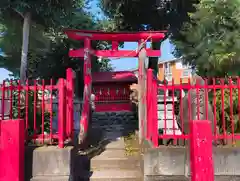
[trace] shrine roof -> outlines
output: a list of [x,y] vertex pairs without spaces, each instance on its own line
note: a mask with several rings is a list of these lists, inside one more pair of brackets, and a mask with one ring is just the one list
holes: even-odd
[[165,36],[166,31],[149,31],[129,32],[108,32],[96,31],[82,30],[70,29],[66,29],[63,31],[67,34],[68,38],[75,40],[82,40],[87,37],[91,39],[92,40],[111,41],[139,41],[142,39],[146,40],[147,39],[154,41],[158,41],[163,39]]
[[117,71],[115,72],[98,72],[92,73],[92,77],[93,83],[114,82],[135,82],[137,81],[137,77],[135,75],[132,71]]

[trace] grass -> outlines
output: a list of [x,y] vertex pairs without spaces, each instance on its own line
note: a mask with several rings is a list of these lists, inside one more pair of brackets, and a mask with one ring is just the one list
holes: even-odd
[[132,133],[124,137],[125,149],[126,155],[129,156],[136,156],[140,154],[140,147],[139,143],[138,136],[136,133]]

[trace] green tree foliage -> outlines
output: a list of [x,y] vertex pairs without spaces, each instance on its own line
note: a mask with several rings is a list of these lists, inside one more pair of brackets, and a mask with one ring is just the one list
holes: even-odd
[[[112,25],[118,32],[123,30],[128,31],[163,30],[167,30],[167,37],[171,36],[172,37],[177,37],[180,29],[183,23],[189,20],[188,12],[191,12],[195,11],[193,4],[198,3],[198,0],[136,0],[132,1],[126,0],[98,0],[101,8],[107,17],[109,17],[114,25]],[[154,57],[150,57],[149,67],[153,68],[157,71],[157,66],[158,58]],[[152,48],[156,50],[160,50],[160,42],[152,43]]]
[[179,29],[182,23],[188,20],[188,12],[194,11],[193,3],[197,3],[197,0],[177,0],[179,1],[171,0],[150,0],[146,1],[142,0],[136,0],[132,1],[124,0],[117,0],[113,1],[109,0],[100,0],[100,6],[101,8],[107,16],[114,20],[115,26],[116,24],[116,29],[120,30],[137,31],[142,30],[146,30],[146,24],[148,29],[155,30],[170,30]]
[[212,1],[206,0],[202,0],[197,6],[197,11],[190,15],[191,21],[185,24],[181,32],[180,38],[175,41],[177,51],[181,53],[185,62],[197,67],[198,74],[202,76],[207,76],[222,77],[231,75],[231,76],[240,74],[238,69],[239,63],[239,53],[240,45],[239,47],[240,37],[239,29],[240,27],[240,1],[236,0],[227,1],[223,0]]
[[[0,37],[0,46],[4,52],[7,56],[8,57],[1,57],[0,66],[7,69],[12,72],[13,72],[14,75],[19,75],[19,69],[21,64],[20,57],[21,59],[22,31],[22,23],[16,20],[12,19],[8,18],[10,19],[4,19],[6,20],[0,22],[2,26],[0,28],[0,32],[5,32],[3,33],[5,34]],[[44,35],[44,27],[36,24],[31,28],[31,32],[29,36],[30,45],[29,48],[29,54],[33,53],[34,52],[40,52],[45,49],[49,45],[50,41]]]
[[[42,21],[31,22],[31,30],[29,36],[28,66],[27,74],[29,78],[48,78],[52,77],[55,79],[65,76],[65,69],[70,67],[79,72],[79,80],[83,79],[82,78],[83,61],[79,59],[69,59],[68,52],[69,48],[79,48],[83,46],[83,44],[69,40],[62,32],[62,28],[89,29],[91,30],[96,29],[100,29],[103,27],[101,23],[94,21],[94,18],[88,13],[84,11],[85,6],[83,1],[79,0],[79,4],[77,9],[73,6],[72,12],[61,18],[62,19],[57,18],[57,22],[38,24]],[[9,19],[11,18],[4,19],[2,18],[0,22],[1,26],[0,27],[1,31],[7,33],[2,37],[0,37],[0,46],[8,56],[6,57],[1,57],[0,66],[5,68],[14,73],[14,76],[19,76],[20,59],[22,48],[21,49],[22,39],[22,34],[21,32],[23,27],[22,22],[15,19]],[[103,60],[100,64],[95,56],[92,60],[93,67],[93,71],[104,70],[111,70],[109,60]],[[107,48],[104,43],[94,42],[93,47]]]
[[232,133],[239,133],[240,131],[240,127],[239,123],[240,119],[239,114],[240,109],[239,108],[239,88],[236,88],[240,85],[238,80],[236,79],[230,79],[224,78],[226,79],[215,79],[214,84],[217,85],[224,85],[230,88],[225,89],[212,89],[209,93],[209,100],[211,104],[213,107],[213,111],[216,117],[216,123],[218,124],[220,133],[222,134],[225,133],[227,134]]
[[49,27],[57,27],[61,24],[59,24],[63,18],[69,17],[73,9],[79,7],[84,2],[80,0],[72,0],[50,1],[46,0],[40,1],[20,0],[14,1],[2,0],[0,4],[0,11],[1,19],[6,22],[6,20],[12,20],[18,24],[18,25],[22,23],[22,45],[21,49],[22,51],[21,56],[20,77],[21,83],[26,83],[27,74],[26,76],[28,60],[27,57],[28,53],[29,39],[30,30],[33,22],[37,22],[37,24],[43,25],[44,28]]
[[[238,94],[239,93],[238,89],[232,89],[232,90],[231,94],[229,89],[228,89],[224,91],[224,110],[222,110],[223,105],[222,102],[222,95],[223,95],[221,90],[217,90],[216,93],[216,119],[220,129],[220,132],[223,133],[225,129],[226,133],[232,133],[232,128],[234,133],[240,131],[239,122],[239,112],[238,103],[239,105]],[[230,98],[231,96],[232,100]],[[224,112],[224,116],[223,114]]]
[[[239,47],[240,37],[239,29],[240,27],[240,0],[234,0],[229,1],[221,0],[214,1],[212,0],[203,0],[196,6],[197,12],[190,14],[190,22],[184,24],[179,37],[175,39],[174,43],[175,43],[177,50],[176,54],[182,55],[185,62],[196,67],[199,75],[206,77],[220,77],[224,78],[224,84],[229,85],[230,83],[227,79],[227,77],[238,76],[240,72],[238,68],[240,64],[239,59],[240,45]],[[225,124],[226,133],[239,132],[239,110],[238,106],[239,102],[239,89],[235,88],[228,88],[223,90],[219,89],[215,91],[211,90],[209,100],[216,110],[216,120],[219,126],[221,134],[223,133]],[[233,81],[232,84],[238,84],[237,81]],[[216,80],[216,84],[220,84],[220,82]],[[212,80],[208,83],[213,84]],[[223,97],[224,101],[221,101]]]

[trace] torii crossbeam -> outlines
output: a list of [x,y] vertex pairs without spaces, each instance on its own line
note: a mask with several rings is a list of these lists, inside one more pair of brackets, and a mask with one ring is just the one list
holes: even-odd
[[[92,54],[99,57],[104,57],[108,58],[113,57],[137,57],[138,55],[138,51],[128,50],[119,50],[118,48],[119,42],[131,42],[150,41],[154,42],[161,41],[165,36],[164,31],[154,31],[132,32],[104,32],[94,31],[80,30],[76,30],[67,29],[65,32],[69,38],[75,40],[79,40],[79,41],[87,39],[94,40],[107,41],[111,41],[112,43],[112,49],[110,50],[91,50],[91,54]],[[69,52],[69,56],[72,57],[84,57],[84,50],[85,49],[81,48],[77,50],[70,50]],[[149,48],[150,49],[146,49],[147,53],[147,56],[152,57],[157,57],[161,56],[161,51],[157,50],[153,50]]]
[[[140,138],[145,134],[146,130],[144,130],[146,126],[144,126],[146,118],[146,108],[144,99],[145,95],[145,85],[146,73],[144,63],[147,59],[147,57],[157,57],[161,56],[161,51],[159,50],[146,49],[146,42],[149,41],[154,42],[161,41],[165,36],[164,31],[154,31],[132,32],[104,32],[96,31],[78,30],[66,29],[65,32],[69,38],[75,40],[80,41],[84,41],[84,47],[76,50],[69,50],[69,57],[84,57],[84,91],[82,113],[80,123],[79,144],[83,141],[86,136],[88,128],[90,109],[90,100],[92,83],[91,68],[91,54],[100,57],[104,57],[108,58],[115,57],[139,57],[139,71],[138,82],[142,90],[139,90],[139,126]],[[108,41],[112,42],[112,48],[109,50],[93,50],[91,47],[91,40]],[[135,51],[131,50],[118,50],[119,42],[139,42],[138,48],[139,49]]]

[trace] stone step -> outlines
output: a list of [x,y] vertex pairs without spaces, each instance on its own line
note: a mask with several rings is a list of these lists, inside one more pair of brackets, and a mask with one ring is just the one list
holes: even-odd
[[125,149],[108,149],[104,151],[99,155],[97,156],[100,157],[101,159],[114,158],[127,158],[126,154]]
[[108,129],[109,131],[113,130],[117,130],[121,131],[124,130],[124,126],[122,125],[114,125],[116,124],[112,125],[111,124],[109,125],[99,125],[98,123],[94,123],[93,125],[92,123],[92,128],[99,128],[100,127],[102,129]]
[[88,180],[93,181],[142,181],[141,173],[139,171],[119,170],[115,170],[111,169],[109,170],[105,170],[89,172],[88,171],[79,173],[77,173],[81,175],[76,175],[74,179],[70,176],[38,176],[31,178],[31,180],[29,181],[90,181]]
[[29,181],[69,181],[70,180],[70,176],[38,176],[31,178],[31,180]]
[[[121,138],[123,134],[121,132],[117,132],[113,133],[112,132],[104,131],[103,134],[103,139],[111,141],[116,141],[120,139],[121,139]],[[111,145],[108,146],[107,144],[108,149],[110,146]]]
[[32,177],[31,181],[142,181],[142,179],[140,178],[131,177],[127,178],[127,177],[122,178],[118,177],[120,178],[113,178],[103,177],[97,178],[98,177],[91,178],[93,177],[87,178],[89,177],[85,178],[80,178],[82,177],[72,180],[71,180],[69,176],[55,177],[49,177],[51,176],[47,177],[48,176],[40,177],[41,176],[33,178]]
[[125,146],[124,139],[120,138],[118,140],[110,142],[110,143],[106,145],[105,149],[122,149],[120,150],[125,149]]
[[[90,181],[143,181],[143,179],[141,178],[90,178]],[[82,181],[89,181],[87,180],[79,180]]]
[[138,159],[132,158],[112,158],[102,159],[97,156],[92,159],[91,160],[91,170],[94,171],[108,169],[118,169],[122,170],[124,169],[131,170],[135,170],[140,168],[140,163]]
[[145,177],[144,181],[160,181],[158,180],[165,181],[187,181],[192,179],[189,178],[184,177],[186,176],[169,176],[171,175],[167,176],[159,176],[155,175],[157,176],[145,176]]
[[93,172],[90,178],[91,181],[140,181],[141,177],[142,177],[140,172],[139,171],[125,170],[119,170],[109,169],[111,170],[107,170],[95,171]]
[[129,124],[125,126],[123,125],[114,127],[116,126],[114,125],[101,125],[95,124],[91,126],[93,127],[91,128],[95,129],[99,129],[99,131],[115,132],[123,132],[127,130],[132,130],[136,129],[137,125],[136,127],[136,124]]
[[108,112],[93,112],[92,117],[94,118],[103,117],[107,117],[105,116],[109,117],[122,116],[129,116],[129,117],[134,115],[134,112],[110,112],[112,113]]
[[[144,181],[190,181],[191,179],[190,175],[187,179],[185,176],[178,175],[180,176],[170,176],[172,175],[162,176],[155,175],[153,176],[145,176],[145,177]],[[240,180],[240,176],[238,175],[215,175],[215,176],[214,180],[217,181],[238,181]]]

